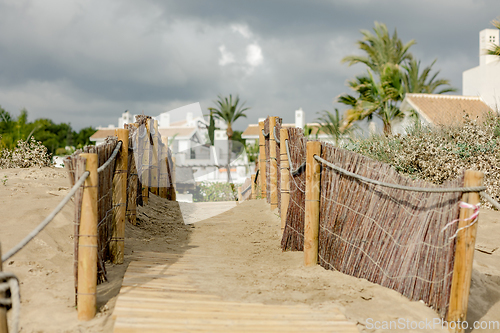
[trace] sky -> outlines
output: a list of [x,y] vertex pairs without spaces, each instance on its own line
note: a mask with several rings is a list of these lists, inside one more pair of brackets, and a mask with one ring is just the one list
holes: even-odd
[[340,60],[347,55],[362,54],[356,47],[356,41],[361,39],[360,29],[372,30],[375,21],[385,23],[391,33],[396,29],[403,43],[415,39],[417,43],[409,51],[426,66],[437,58],[434,68],[461,93],[462,72],[479,64],[479,30],[493,27],[490,22],[500,15],[500,2],[496,0],[435,0],[431,1],[373,0],[250,0],[77,0],[0,0],[0,106],[16,116],[22,108],[27,108],[30,121],[39,118],[49,118],[56,122],[69,122],[76,130],[89,126],[117,125],[118,119],[125,110],[154,116],[188,104],[199,102],[204,112],[213,105],[218,96],[237,95],[252,109],[247,111],[247,118],[240,118],[233,127],[243,131],[249,123],[256,123],[258,118],[270,115],[282,117],[285,123],[294,122],[294,110],[301,108],[306,112],[306,121],[313,122],[321,110],[346,109],[335,101],[340,94],[349,92],[346,81],[367,70],[363,65],[348,66]]

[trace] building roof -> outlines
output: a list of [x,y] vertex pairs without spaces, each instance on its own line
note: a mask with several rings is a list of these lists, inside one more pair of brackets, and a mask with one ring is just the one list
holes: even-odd
[[174,127],[170,126],[172,127],[159,128],[160,135],[163,137],[167,137],[171,138],[175,135],[180,138],[184,137],[185,138],[189,138],[196,132],[197,128],[195,127]]
[[112,129],[99,129],[90,137],[90,141],[95,141],[98,139],[104,139],[108,137],[109,136],[114,136],[115,134],[115,130],[114,128]]
[[436,125],[449,125],[456,123],[463,122],[464,112],[468,114],[471,119],[483,119],[487,112],[493,111],[480,97],[470,96],[445,95],[437,94],[417,94],[407,93],[401,107],[402,110],[414,110],[419,113],[421,117],[425,119],[428,123]]
[[[259,136],[259,125],[257,124],[250,124],[245,130],[242,134],[241,137],[245,139],[257,139]],[[317,133],[318,129],[318,124],[316,123],[309,123],[305,125],[313,129],[312,132],[313,136]],[[292,128],[295,127],[295,124],[282,124],[282,127],[288,128]],[[324,133],[324,132],[320,130],[319,135],[325,134]]]

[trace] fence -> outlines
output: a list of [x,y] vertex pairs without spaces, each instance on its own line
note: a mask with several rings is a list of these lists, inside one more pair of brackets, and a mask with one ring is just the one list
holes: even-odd
[[140,116],[137,123],[125,125],[126,129],[117,129],[114,137],[108,137],[103,145],[85,147],[83,151],[78,151],[65,160],[72,188],[69,193],[46,219],[17,245],[0,258],[0,332],[7,332],[6,309],[12,306],[14,310],[13,332],[17,332],[19,309],[19,290],[17,280],[12,274],[1,271],[1,264],[20,250],[44,228],[74,195],[75,208],[74,245],[75,300],[78,310],[78,319],[83,320],[93,319],[96,311],[96,284],[107,280],[105,262],[109,260],[116,264],[124,263],[124,246],[125,220],[136,225],[136,205],[147,204],[150,192],[171,200],[175,200],[175,168],[171,152],[162,141],[158,129],[157,122],[147,116]]
[[482,173],[468,170],[456,179],[437,187],[423,181],[413,181],[396,173],[390,166],[349,151],[338,148],[328,143],[307,140],[301,128],[282,128],[280,117],[269,117],[259,124],[259,166],[256,181],[261,187],[261,196],[266,198],[272,209],[278,208],[282,223],[282,249],[304,251],[305,266],[320,264],[325,268],[362,278],[395,290],[412,300],[422,300],[449,321],[457,322],[465,320],[471,279],[475,237],[477,228],[479,195],[500,208],[484,191],[482,184]]

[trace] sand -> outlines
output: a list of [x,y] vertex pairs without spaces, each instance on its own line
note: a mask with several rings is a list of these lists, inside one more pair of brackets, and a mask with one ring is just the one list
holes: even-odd
[[[314,308],[340,307],[350,321],[356,322],[361,332],[385,332],[368,329],[370,320],[387,321],[401,319],[419,321],[437,318],[436,313],[421,302],[412,302],[396,292],[369,282],[319,267],[304,268],[302,252],[282,252],[280,248],[279,219],[276,212],[271,212],[264,200],[246,201],[236,206],[232,203],[201,207],[200,205],[171,202],[152,196],[148,207],[138,207],[139,226],[126,225],[126,259],[124,265],[107,265],[109,281],[98,286],[98,315],[90,322],[78,322],[74,304],[73,275],[73,203],[68,204],[49,226],[25,248],[4,264],[4,270],[15,273],[21,281],[22,304],[21,317],[22,332],[113,332],[112,312],[124,272],[129,261],[128,256],[134,251],[152,251],[201,254],[209,256],[198,263],[203,274],[194,277],[198,286],[207,292],[229,300],[275,304],[307,304]],[[4,253],[31,231],[60,201],[70,188],[65,170],[50,168],[0,170],[0,180],[7,179],[4,185],[0,182],[0,197],[2,218],[1,246]],[[469,321],[480,320],[500,320],[500,240],[500,213],[481,209],[468,316]],[[440,330],[399,330],[403,332],[435,332]],[[207,218],[207,214],[213,214],[229,209],[221,214]],[[184,224],[181,208],[185,215],[188,226]],[[495,330],[476,330],[476,332],[495,332]]]

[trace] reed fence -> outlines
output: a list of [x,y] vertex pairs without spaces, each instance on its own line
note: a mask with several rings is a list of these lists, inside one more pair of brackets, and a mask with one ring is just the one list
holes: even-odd
[[[279,117],[269,117],[260,123],[259,144],[260,149],[258,175],[253,182],[262,186],[261,193],[273,210],[277,207],[282,221],[282,250],[304,251],[304,261],[306,266],[319,264],[325,268],[335,270],[379,284],[397,291],[412,300],[421,300],[436,311],[441,317],[456,323],[466,320],[467,305],[471,279],[475,237],[477,228],[479,195],[500,208],[484,191],[482,184],[482,173],[469,170],[439,187],[419,180],[412,180],[399,174],[390,166],[350,151],[343,150],[328,143],[307,140],[301,128],[283,128]],[[456,332],[461,332],[460,325],[456,325]]]
[[75,299],[79,320],[91,320],[96,314],[96,285],[107,280],[106,262],[110,261],[116,264],[122,264],[124,259],[125,233],[125,219],[132,224],[137,224],[136,206],[146,204],[150,192],[170,200],[176,200],[174,183],[175,177],[175,166],[172,154],[167,145],[163,143],[158,130],[157,122],[148,116],[140,116],[136,123],[125,125],[125,129],[117,129],[114,136],[106,139],[104,144],[97,146],[88,146],[64,160],[72,187],[68,194],[44,221],[19,243],[0,258],[0,332],[7,332],[6,310],[13,306],[14,312],[13,332],[17,332],[19,311],[19,288],[17,279],[13,274],[1,271],[2,264],[20,250],[43,230],[69,201],[74,196],[75,207],[74,232],[74,251]]

